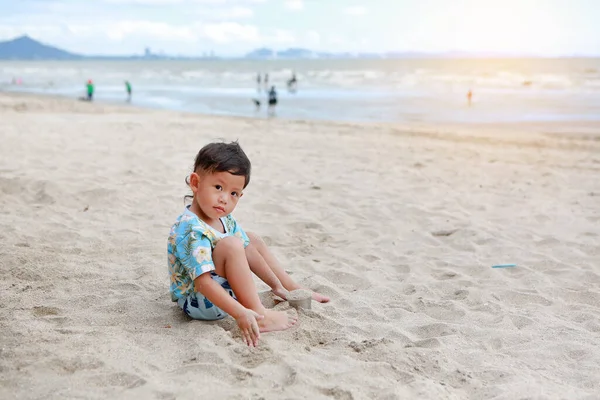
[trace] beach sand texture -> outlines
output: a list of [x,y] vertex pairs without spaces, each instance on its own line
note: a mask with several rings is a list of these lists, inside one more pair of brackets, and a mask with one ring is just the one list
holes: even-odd
[[[140,398],[149,399],[400,399],[409,398],[438,399],[596,399],[600,392],[600,141],[600,126],[582,123],[537,125],[409,127],[215,117],[74,102],[62,99],[0,94],[0,399]],[[183,208],[184,180],[200,147],[217,138],[238,139],[253,163],[253,177],[234,215],[245,229],[260,234],[296,280],[333,298],[329,304],[313,304],[310,311],[299,311],[299,325],[285,332],[263,334],[258,349],[245,347],[231,319],[208,324],[188,319],[169,298],[166,247],[169,228]],[[491,269],[500,263],[517,263],[515,268]]]

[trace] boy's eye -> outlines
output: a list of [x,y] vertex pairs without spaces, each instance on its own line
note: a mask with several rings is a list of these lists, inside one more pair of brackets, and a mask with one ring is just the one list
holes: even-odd
[[238,192],[232,192],[231,195],[235,197],[239,196],[238,195]]
[[222,186],[220,185],[215,185],[215,188],[218,190],[222,190]]

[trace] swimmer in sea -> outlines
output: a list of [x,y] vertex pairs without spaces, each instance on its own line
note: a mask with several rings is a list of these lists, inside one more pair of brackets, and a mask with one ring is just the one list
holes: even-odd
[[270,116],[276,115],[275,114],[275,109],[278,101],[277,98],[277,93],[275,87],[276,86],[272,86],[268,94],[268,112]]

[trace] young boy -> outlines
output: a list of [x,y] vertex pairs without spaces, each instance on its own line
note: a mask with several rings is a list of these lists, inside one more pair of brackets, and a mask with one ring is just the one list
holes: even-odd
[[[211,143],[202,148],[196,157],[194,170],[187,181],[193,193],[192,203],[177,220],[171,230],[168,243],[169,271],[171,275],[170,289],[172,298],[191,318],[203,320],[215,320],[230,315],[235,319],[241,331],[244,342],[250,346],[256,346],[262,332],[288,329],[296,323],[296,318],[285,313],[266,309],[260,301],[252,276],[252,271],[272,289],[273,293],[285,299],[287,291],[301,288],[283,269],[261,239],[252,233],[247,235],[231,215],[250,180],[251,163],[237,142],[227,143]],[[326,303],[330,298],[313,292],[313,300]]]

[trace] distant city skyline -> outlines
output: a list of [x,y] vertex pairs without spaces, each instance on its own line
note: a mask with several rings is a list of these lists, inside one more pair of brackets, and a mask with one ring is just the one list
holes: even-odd
[[7,40],[24,34],[75,53],[120,55],[141,54],[148,48],[154,53],[190,56],[201,56],[212,52],[219,56],[241,55],[259,47],[279,48],[300,47],[318,51],[351,52],[383,52],[406,51],[441,53],[450,51],[539,55],[600,55],[600,1],[587,0],[369,0],[96,0],[0,0],[0,40]]

